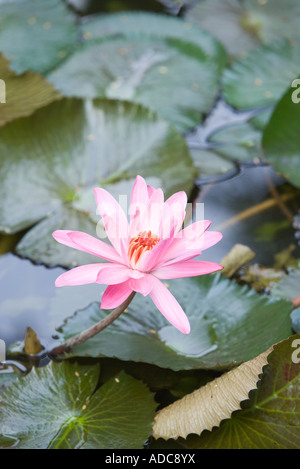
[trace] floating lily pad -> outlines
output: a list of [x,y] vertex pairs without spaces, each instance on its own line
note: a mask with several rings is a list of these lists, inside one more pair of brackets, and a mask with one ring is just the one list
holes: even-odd
[[195,22],[219,39],[225,46],[229,53],[233,56],[244,55],[251,49],[256,48],[260,43],[268,44],[281,37],[292,40],[296,38],[299,32],[299,22],[300,8],[298,0],[288,0],[284,2],[280,0],[274,0],[270,1],[264,0],[204,0],[200,2],[195,2],[195,6],[187,11],[187,18]]
[[292,268],[288,274],[284,276],[282,280],[278,283],[276,285],[272,290],[272,294],[277,298],[283,298],[287,300],[291,301],[300,295],[300,263],[298,268]]
[[292,95],[295,90],[292,88],[288,88],[284,95],[277,105],[271,118],[264,132],[262,143],[265,157],[277,171],[295,186],[300,187],[300,134],[299,129],[300,109],[300,105],[292,101]]
[[217,40],[207,32],[195,24],[177,17],[173,17],[161,14],[134,12],[123,12],[119,13],[92,17],[86,21],[81,26],[81,31],[84,39],[88,41],[100,39],[104,39],[108,36],[119,36],[132,37],[138,39],[142,36],[146,36],[163,39],[170,38],[182,40],[193,44],[197,46],[202,50],[203,54],[216,60],[221,67],[226,59],[223,48]]
[[61,98],[61,96],[58,92],[54,90],[53,86],[46,82],[46,80],[36,73],[27,72],[19,76],[14,72],[9,69],[9,65],[6,59],[0,55],[0,77],[5,83],[5,103],[0,104],[0,126],[19,117],[27,116],[31,114],[37,109],[45,106],[55,100]]
[[[137,295],[129,306],[127,312],[105,330],[72,350],[70,355],[96,357],[100,356],[115,357],[124,360],[141,361],[176,370],[198,368],[209,369],[226,369],[256,356],[275,342],[291,335],[291,326],[290,313],[293,305],[286,301],[262,296],[219,275],[208,275],[194,279],[182,279],[178,281],[168,281],[170,291],[175,295],[189,318],[191,325],[191,333],[187,336],[174,329],[155,307],[150,298]],[[100,310],[99,303],[94,303],[85,309],[78,312],[61,327],[61,340],[68,339],[97,322],[106,316],[108,312]]]
[[[146,177],[148,183],[164,189],[168,196],[180,189],[189,192],[193,186],[194,170],[185,141],[177,132],[155,114],[137,105],[106,100],[98,101],[62,100],[38,111],[31,117],[14,121],[0,130],[0,194],[2,203],[0,208],[1,230],[5,232],[15,232],[35,225],[22,239],[17,248],[18,253],[35,261],[66,266],[95,261],[95,257],[61,245],[53,240],[51,235],[53,231],[59,229],[80,230],[96,236],[96,225],[100,218],[96,211],[93,188],[103,186],[118,199],[119,195],[129,196],[137,173]],[[100,235],[104,234],[102,226],[98,225]]]
[[152,394],[143,383],[134,379],[122,372],[95,391],[99,376],[99,366],[93,366],[71,365],[66,361],[58,364],[52,363],[43,368],[34,369],[21,381],[11,384],[8,390],[3,393],[0,400],[0,445],[10,446],[9,441],[15,447],[23,449],[35,447],[35,449],[127,449],[142,448],[144,442],[149,435],[156,405]]
[[245,11],[244,5],[238,0],[205,0],[201,2],[196,2],[194,7],[187,12],[187,19],[198,24],[216,37],[226,48],[231,56],[244,55],[246,51],[259,45],[259,41],[254,31],[247,31],[242,25],[240,20]]
[[225,61],[223,50],[217,42],[208,35],[196,27],[190,31],[181,20],[160,15],[134,14],[123,15],[118,14],[94,20],[84,26],[83,36],[94,40],[88,41],[70,57],[47,78],[66,97],[87,97],[91,98],[104,97],[133,101],[146,106],[174,124],[181,131],[186,131],[200,123],[204,114],[212,107],[218,93],[220,75]]
[[299,74],[300,46],[299,42],[291,42],[287,40],[280,40],[271,45],[260,47],[251,52],[245,57],[233,63],[231,68],[225,71],[223,77],[223,92],[226,99],[230,104],[240,109],[251,109],[261,107],[274,105],[281,97],[287,88]]
[[274,347],[274,351],[268,357],[269,365],[265,366],[261,381],[258,384],[258,389],[250,392],[250,398],[242,403],[242,410],[234,412],[231,419],[224,420],[218,429],[214,429],[211,433],[206,431],[199,437],[190,436],[185,442],[185,447],[207,449],[298,449],[300,444],[300,402],[299,398],[300,392],[300,370],[299,355],[300,335],[295,335]]
[[74,45],[77,38],[76,18],[61,0],[9,0],[1,3],[0,34],[0,50],[11,63],[10,68],[19,74],[29,70],[41,73],[46,73],[57,65],[74,49]]
[[222,156],[227,159],[239,162],[253,162],[257,163],[262,159],[261,138],[261,132],[248,123],[227,127],[213,134],[210,140],[215,146],[215,151]]

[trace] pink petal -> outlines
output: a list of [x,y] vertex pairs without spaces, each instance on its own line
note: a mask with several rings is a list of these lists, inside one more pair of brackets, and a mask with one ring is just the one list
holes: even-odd
[[113,309],[117,307],[123,303],[129,296],[133,291],[130,287],[128,281],[117,285],[109,285],[106,289],[102,297],[100,308],[103,309]]
[[100,263],[95,264],[91,264],[77,267],[70,270],[66,272],[61,275],[56,279],[55,286],[59,287],[66,286],[81,285],[85,284],[96,283],[97,277],[100,270],[104,265]]
[[190,325],[186,315],[177,301],[164,284],[159,280],[154,277],[154,282],[152,291],[150,292],[150,296],[157,307],[160,311],[171,324],[185,334],[189,334],[190,330]]
[[145,181],[141,176],[137,176],[133,187],[131,196],[130,205],[130,217],[131,223],[137,215],[141,212],[143,212],[143,208],[146,208],[149,200],[148,190],[147,185]]
[[147,186],[148,194],[149,198],[150,198],[155,190],[156,189],[149,185]]
[[122,283],[126,281],[130,278],[130,269],[126,266],[119,264],[114,263],[114,264],[109,263],[104,265],[99,272],[97,279],[97,283],[109,285],[114,285]]
[[163,261],[160,265],[160,267],[173,264],[182,261],[192,259],[200,255],[202,251],[212,246],[218,242],[222,239],[222,234],[218,232],[207,231],[201,238],[191,242],[182,240],[174,240],[174,241],[167,252],[165,258],[171,256],[174,258],[168,261],[163,260]]
[[187,196],[185,192],[181,191],[172,195],[164,204],[162,220],[160,232],[160,237],[165,238],[170,237],[171,233],[174,233],[174,237],[181,228],[185,217],[186,212]]
[[127,218],[121,207],[111,194],[101,188],[95,188],[94,190],[98,209],[103,221],[104,226],[108,237],[115,248],[120,255],[125,258],[127,256],[129,232],[129,227]]
[[[66,242],[62,243],[66,245],[69,239],[70,246],[83,251],[113,262],[122,262],[122,259],[113,247],[106,243],[88,234],[82,232],[76,231],[67,231],[65,237]],[[60,241],[58,242],[63,242],[63,237],[59,235]],[[53,237],[55,233],[62,233],[60,232],[56,232],[53,233]],[[59,240],[57,237],[54,239]]]
[[143,278],[137,279],[133,279],[133,278],[129,280],[129,284],[133,291],[135,291],[142,294],[142,295],[146,296],[149,294],[153,287],[153,276],[148,274],[141,277]]
[[217,263],[206,261],[199,261],[187,260],[189,261],[184,261],[165,266],[152,271],[152,274],[161,279],[171,279],[196,276],[212,273],[222,269],[223,267]]

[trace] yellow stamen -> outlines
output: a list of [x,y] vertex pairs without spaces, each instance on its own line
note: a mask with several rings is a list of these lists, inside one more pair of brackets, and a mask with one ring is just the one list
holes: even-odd
[[142,255],[146,251],[151,251],[153,248],[160,240],[158,236],[153,234],[149,230],[148,232],[144,231],[139,233],[138,235],[130,240],[128,252],[128,256],[132,266],[136,265]]

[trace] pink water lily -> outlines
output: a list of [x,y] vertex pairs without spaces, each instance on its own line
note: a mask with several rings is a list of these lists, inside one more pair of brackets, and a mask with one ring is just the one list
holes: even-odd
[[100,187],[95,189],[96,201],[110,244],[82,232],[63,230],[54,231],[53,237],[59,242],[70,247],[92,254],[109,262],[95,263],[74,268],[58,277],[55,283],[57,287],[95,283],[108,285],[102,297],[101,308],[106,309],[115,308],[124,302],[133,291],[145,296],[149,294],[155,305],[170,323],[186,335],[190,332],[190,325],[185,313],[163,280],[203,275],[220,270],[222,266],[213,262],[193,260],[204,250],[217,243],[222,237],[220,232],[206,231],[212,222],[204,220],[194,223],[183,229],[182,227],[186,212],[187,198],[185,192],[177,192],[165,201],[163,191],[147,185],[142,176],[137,176],[131,195],[130,206],[130,219],[129,223],[124,211],[110,193]]

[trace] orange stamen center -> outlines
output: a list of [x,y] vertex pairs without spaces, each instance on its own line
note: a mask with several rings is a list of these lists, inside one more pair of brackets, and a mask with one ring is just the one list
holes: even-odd
[[138,235],[130,240],[128,251],[128,256],[132,266],[135,266],[145,251],[151,251],[153,248],[160,240],[158,236],[153,234],[149,230],[148,232],[144,231],[139,233]]

